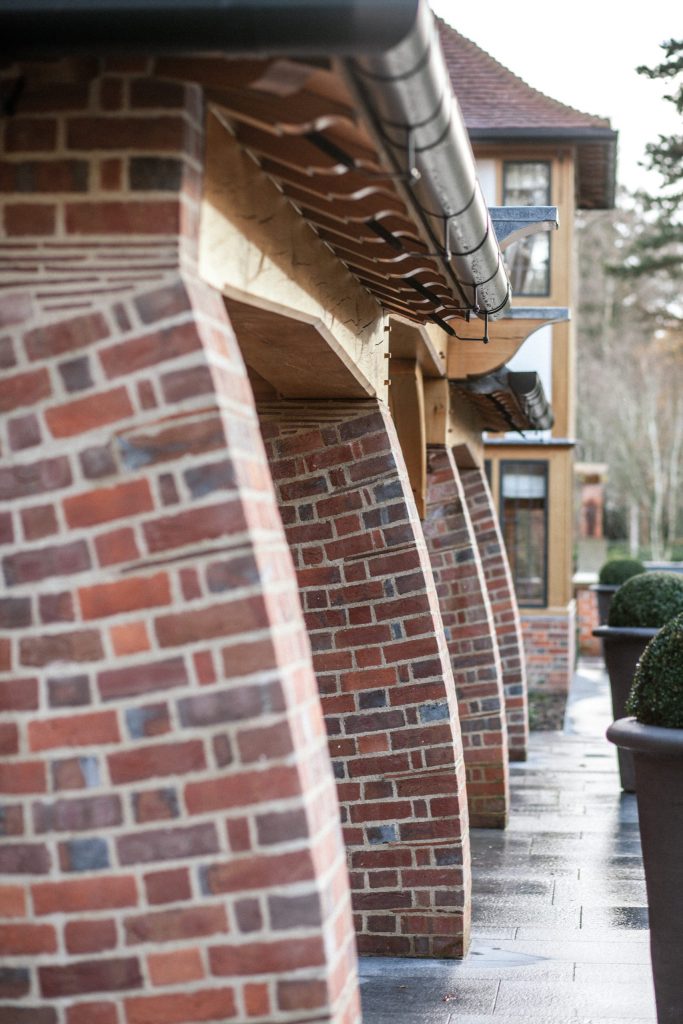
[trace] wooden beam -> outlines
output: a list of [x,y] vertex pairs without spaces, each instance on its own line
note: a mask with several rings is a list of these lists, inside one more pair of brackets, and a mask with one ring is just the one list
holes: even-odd
[[[385,317],[377,301],[364,290],[242,149],[216,117],[208,115],[205,184],[201,215],[199,264],[201,276],[231,301],[245,339],[252,342],[253,369],[284,393],[291,393],[295,368],[302,378],[297,397],[333,397],[320,392],[327,379],[335,378],[335,397],[385,397],[386,362],[383,355],[388,349],[388,333],[384,331]],[[293,357],[287,365],[274,365],[266,372],[266,347],[273,365],[284,353]],[[275,315],[268,328],[258,311]],[[276,337],[279,330],[284,332],[281,345]],[[282,371],[283,379],[273,378]]]
[[227,296],[224,300],[239,344],[246,363],[279,394],[286,398],[329,399],[372,397],[375,391],[351,358],[331,335],[324,339],[316,327],[305,322],[235,300]]
[[546,318],[505,318],[489,323],[489,343],[485,344],[479,340],[483,334],[484,322],[477,319],[455,325],[457,332],[461,338],[448,338],[448,363],[447,374],[450,379],[464,379],[486,375],[504,366],[514,355],[530,335],[544,326],[567,318],[550,316]]
[[426,442],[424,386],[422,370],[417,360],[392,359],[390,363],[390,406],[407,469],[410,483],[420,518],[424,518],[426,514]]
[[425,422],[426,445],[446,445],[448,441],[448,434],[450,403],[450,392],[448,380],[444,378],[424,380]]
[[417,324],[399,316],[391,316],[389,323],[390,331],[389,344],[392,358],[417,360],[425,377],[444,377],[446,370],[447,335],[439,330],[440,338],[437,343],[434,337],[435,332],[423,325]]

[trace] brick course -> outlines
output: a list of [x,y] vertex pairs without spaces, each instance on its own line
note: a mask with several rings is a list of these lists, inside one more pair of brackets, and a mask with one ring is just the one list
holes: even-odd
[[455,682],[463,739],[470,821],[477,827],[506,827],[509,810],[507,735],[501,665],[494,621],[478,545],[459,474],[451,451],[443,446],[429,446],[427,462],[427,513],[424,526]]
[[469,929],[469,852],[463,757],[453,679],[426,548],[395,431],[385,408],[375,401],[355,402],[284,402],[259,405],[262,429],[285,528],[296,566],[341,805],[359,950],[376,954],[459,956],[467,946]]

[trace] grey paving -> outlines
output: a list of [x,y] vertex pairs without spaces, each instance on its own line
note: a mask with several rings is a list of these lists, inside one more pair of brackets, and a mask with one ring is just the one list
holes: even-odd
[[504,833],[473,829],[473,943],[465,961],[427,961],[364,957],[359,963],[365,1024],[656,1024],[650,968],[646,902],[635,798],[620,793],[615,752],[603,738],[611,717],[609,698],[601,661],[583,661],[573,683],[563,732],[532,734],[529,761],[511,765],[512,810],[510,826]]

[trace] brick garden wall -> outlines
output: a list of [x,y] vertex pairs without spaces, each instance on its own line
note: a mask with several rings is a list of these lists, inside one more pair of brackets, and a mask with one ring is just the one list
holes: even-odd
[[475,533],[493,616],[501,662],[506,714],[509,756],[511,760],[525,760],[527,751],[529,729],[528,718],[526,667],[520,616],[505,547],[486,475],[481,468],[459,470],[467,506]]
[[429,446],[427,462],[427,514],[424,525],[455,680],[463,739],[471,824],[480,827],[505,827],[509,806],[506,721],[501,668],[495,626],[477,542],[458,471],[451,450],[445,447]]
[[575,605],[572,601],[566,615],[531,615],[522,613],[522,622],[526,659],[529,690],[568,692],[575,663],[576,643]]
[[279,402],[260,406],[261,423],[284,524],[294,557],[326,723],[342,812],[359,949],[362,953],[457,956],[468,946],[470,895],[468,828],[462,749],[454,684],[426,548],[396,434],[386,409],[375,401],[361,402]]
[[197,1021],[355,1021],[359,1016],[347,874],[322,717],[290,554],[284,538],[241,357],[220,299],[191,277],[202,117],[197,89],[142,78],[139,62],[112,62],[105,76],[28,85],[4,127],[5,162],[1,169],[3,243],[0,303],[0,447],[0,559],[6,591],[0,603],[0,778],[2,841],[0,848],[0,1022],[10,1024],[190,1024]]
[[597,600],[597,595],[586,585],[575,585],[574,590],[575,594],[579,650],[580,654],[596,657],[600,657],[602,653],[601,641],[592,635],[592,631],[599,625],[599,618]]

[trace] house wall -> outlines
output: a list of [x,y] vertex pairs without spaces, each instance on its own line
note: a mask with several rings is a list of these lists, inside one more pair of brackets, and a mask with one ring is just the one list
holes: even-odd
[[[573,670],[574,614],[572,581],[574,525],[572,520],[573,498],[573,450],[570,444],[549,448],[539,444],[516,445],[513,440],[486,446],[486,457],[491,463],[494,502],[500,508],[498,479],[500,462],[506,459],[548,459],[550,475],[548,534],[548,603],[543,610],[520,608],[525,641],[529,690],[548,688],[567,691]],[[551,169],[551,202],[558,207],[560,227],[551,237],[550,293],[545,296],[514,296],[514,306],[573,306],[573,292],[574,155],[571,148],[533,144],[509,143],[505,145],[479,145],[475,148],[476,158],[488,161],[491,184],[498,202],[502,204],[503,164],[504,160],[549,161]],[[575,428],[575,339],[573,323],[569,322],[552,325],[552,406],[555,419],[551,437],[557,441],[573,440]]]
[[188,1024],[199,1020],[358,1021],[354,942],[338,804],[296,581],[275,500],[244,365],[220,297],[193,274],[204,112],[197,88],[149,79],[144,61],[107,61],[102,75],[88,61],[30,74],[15,113],[4,121],[1,215],[4,228],[0,349],[2,364],[0,555],[6,593],[0,604],[0,698],[2,709],[0,941],[3,957],[1,1018],[17,1024]]

